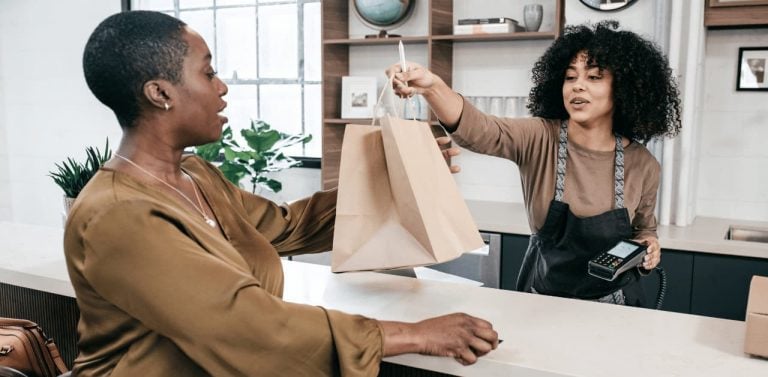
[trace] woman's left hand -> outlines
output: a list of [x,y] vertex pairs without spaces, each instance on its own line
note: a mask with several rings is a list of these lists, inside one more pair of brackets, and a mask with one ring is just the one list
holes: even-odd
[[[444,159],[447,161],[452,157],[458,156],[460,153],[460,149],[457,147],[450,147],[451,138],[447,136],[437,137],[436,140],[440,148]],[[456,165],[451,165],[449,166],[451,173],[457,173],[461,171],[460,166]]]
[[658,266],[661,260],[661,254],[660,245],[657,238],[652,236],[649,236],[641,238],[635,240],[647,246],[647,253],[642,264],[642,268],[649,270],[653,270],[657,266]]

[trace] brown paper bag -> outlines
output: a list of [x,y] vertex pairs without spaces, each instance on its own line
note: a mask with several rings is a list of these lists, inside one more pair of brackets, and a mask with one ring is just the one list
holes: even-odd
[[382,127],[347,124],[342,146],[332,261],[332,272],[392,269],[428,265],[452,260],[464,253],[483,247],[484,243],[437,145],[427,123],[385,116],[381,119]]

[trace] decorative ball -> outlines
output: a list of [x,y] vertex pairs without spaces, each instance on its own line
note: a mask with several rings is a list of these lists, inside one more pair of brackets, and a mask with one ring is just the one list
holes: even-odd
[[405,21],[409,17],[412,12],[415,0],[353,0],[354,8],[362,21],[370,26],[375,28],[394,27]]

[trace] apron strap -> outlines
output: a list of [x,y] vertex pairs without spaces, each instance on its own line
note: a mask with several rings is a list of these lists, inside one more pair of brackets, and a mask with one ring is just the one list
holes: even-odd
[[[564,191],[567,153],[567,121],[562,121],[560,128],[558,146],[556,176],[555,201],[563,202]],[[614,167],[614,180],[615,178],[614,190],[615,208],[624,208],[624,151],[621,136],[616,135],[616,141]]]
[[555,200],[559,202],[563,202],[564,190],[564,181],[566,168],[567,150],[567,121],[563,121],[560,128],[557,158],[556,179]]
[[621,136],[616,135],[615,160],[614,164],[615,186],[614,193],[615,199],[615,208],[624,208],[624,150]]

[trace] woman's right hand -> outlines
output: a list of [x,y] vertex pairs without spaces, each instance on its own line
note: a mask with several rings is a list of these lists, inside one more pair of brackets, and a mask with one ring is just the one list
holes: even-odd
[[417,353],[435,356],[452,357],[465,366],[476,362],[477,358],[486,354],[498,346],[498,335],[489,322],[463,313],[455,313],[428,319],[415,323],[392,322],[380,321],[384,334],[384,356],[392,356],[405,353]]
[[396,94],[401,97],[408,97],[417,94],[423,94],[435,84],[438,79],[431,71],[416,63],[410,62],[406,62],[406,72],[403,72],[401,63],[396,63],[387,68],[386,72],[387,78],[394,74],[393,84],[393,88]]
[[437,117],[450,132],[454,131],[457,125],[461,115],[463,107],[463,101],[462,97],[451,89],[440,77],[424,67],[416,63],[410,62],[406,62],[406,72],[404,72],[400,63],[393,64],[386,70],[387,78],[394,74],[393,83],[393,88],[396,94],[401,97],[408,97],[417,94],[421,94],[426,100]]

